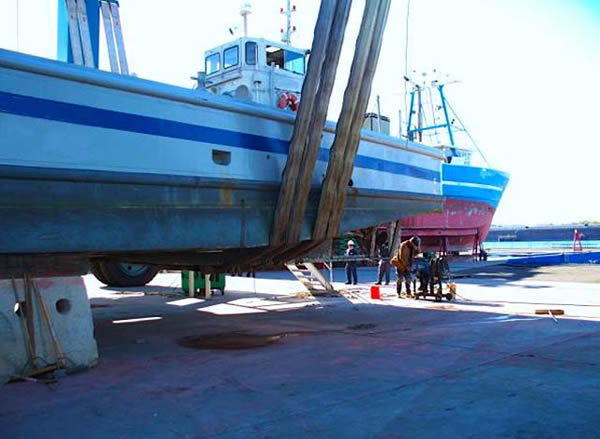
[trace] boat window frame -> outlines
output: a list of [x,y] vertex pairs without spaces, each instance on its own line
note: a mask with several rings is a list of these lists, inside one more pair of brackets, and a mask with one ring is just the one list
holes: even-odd
[[[293,73],[296,74],[304,76],[306,73],[306,54],[304,53],[299,52],[291,50],[284,49],[284,65],[284,69]],[[290,61],[286,60],[288,54],[293,54],[299,56],[292,61],[298,61],[296,60],[302,59],[302,72],[297,71],[290,68],[285,67]]]
[[[223,69],[226,70],[230,69],[234,67],[239,66],[240,62],[240,49],[238,44],[228,47],[223,50]],[[226,59],[227,53],[233,51],[231,50],[235,50],[236,58],[235,57],[236,62],[234,64],[226,65]]]
[[[221,59],[220,52],[215,52],[205,57],[205,71],[207,76],[212,75],[218,73],[221,69]],[[216,57],[217,61],[217,69],[210,72],[208,71],[208,67],[209,59]]]
[[[274,54],[281,54],[281,57],[278,56],[276,60],[272,62],[276,68],[298,75],[305,76],[307,64],[306,59],[306,53],[287,49],[280,46],[268,45],[265,47],[266,55],[266,60],[267,66],[270,66],[269,57],[273,58]],[[302,58],[302,72],[288,67],[290,63],[298,60]],[[291,61],[287,58],[291,54],[296,57]],[[274,49],[276,50],[269,50]]]
[[[258,44],[254,41],[247,41],[244,46],[245,52],[245,61],[246,65],[249,65],[254,66],[258,64]],[[248,54],[252,52],[254,62],[250,63],[248,60]],[[253,45],[253,49],[249,51],[249,45]]]

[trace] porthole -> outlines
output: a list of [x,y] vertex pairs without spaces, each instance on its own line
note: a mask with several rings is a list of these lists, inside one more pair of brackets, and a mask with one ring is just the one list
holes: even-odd
[[220,165],[225,166],[230,164],[231,160],[231,152],[227,151],[217,150],[213,149],[212,152],[212,159],[214,163]]

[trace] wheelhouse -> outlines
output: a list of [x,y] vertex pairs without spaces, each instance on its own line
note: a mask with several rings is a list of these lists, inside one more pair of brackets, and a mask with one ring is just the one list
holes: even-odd
[[275,105],[283,93],[292,94],[299,100],[306,70],[308,55],[308,51],[272,41],[262,39],[245,37],[206,51],[204,57],[204,73],[199,76],[199,86],[217,94],[229,95],[233,97],[257,102],[269,105]]

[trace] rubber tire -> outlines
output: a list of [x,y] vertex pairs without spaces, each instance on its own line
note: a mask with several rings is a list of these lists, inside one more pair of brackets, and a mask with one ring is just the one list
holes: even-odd
[[139,274],[133,276],[124,271],[123,270],[120,262],[103,260],[104,261],[95,261],[96,269],[92,268],[92,274],[100,281],[108,286],[119,287],[125,287],[144,286],[153,279],[160,270],[151,266],[146,266],[146,270]]
[[93,275],[101,282],[105,284],[108,284],[109,282],[102,270],[102,268],[101,263],[97,260],[90,260],[90,270]]

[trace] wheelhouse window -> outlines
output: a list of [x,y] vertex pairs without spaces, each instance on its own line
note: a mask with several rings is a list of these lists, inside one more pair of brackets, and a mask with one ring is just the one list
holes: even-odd
[[205,70],[207,75],[210,75],[215,73],[219,71],[220,69],[220,53],[215,53],[210,55],[205,58]]
[[245,56],[246,64],[249,65],[257,65],[258,51],[257,43],[253,42],[246,42],[245,47]]
[[224,50],[223,55],[223,65],[224,69],[227,69],[239,65],[239,46],[233,46]]
[[295,73],[299,74],[304,75],[305,71],[305,57],[303,53],[300,53],[286,50],[284,53],[284,68]]
[[290,71],[302,75],[305,73],[305,57],[304,53],[285,50],[275,46],[267,46],[266,50],[267,60],[267,65],[273,65],[276,67]]

